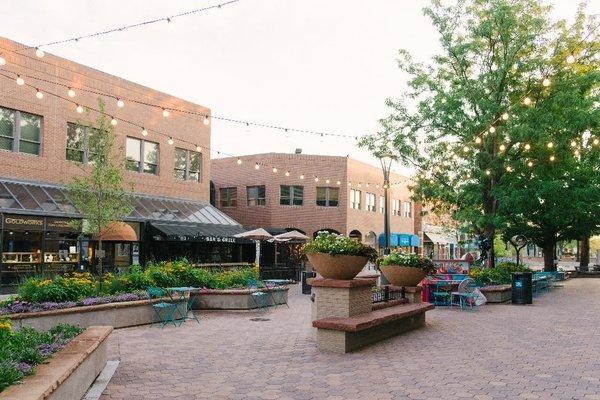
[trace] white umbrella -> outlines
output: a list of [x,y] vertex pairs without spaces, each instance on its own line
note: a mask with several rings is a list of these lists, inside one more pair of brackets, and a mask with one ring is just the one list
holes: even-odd
[[309,237],[295,230],[292,231],[288,232],[287,232],[274,236],[275,239],[280,240],[285,240],[283,239],[290,240],[295,240],[304,241],[309,239]]
[[260,260],[260,241],[270,239],[274,237],[263,228],[259,228],[253,230],[234,235],[234,237],[239,238],[244,238],[248,239],[255,240],[256,247],[256,251],[255,262],[256,266],[259,266]]

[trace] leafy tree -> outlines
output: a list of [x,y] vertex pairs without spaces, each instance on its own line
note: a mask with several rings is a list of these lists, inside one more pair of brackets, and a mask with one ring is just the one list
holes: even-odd
[[[69,199],[83,217],[83,233],[98,238],[98,250],[102,250],[102,240],[100,233],[105,231],[113,221],[121,221],[132,212],[132,208],[123,177],[123,157],[114,148],[115,135],[113,126],[105,115],[103,101],[99,100],[99,113],[95,122],[89,122],[85,125],[78,122],[78,128],[87,132],[87,138],[90,156],[90,165],[82,165],[83,176],[74,178],[68,185],[67,195]],[[98,270],[100,277],[100,285],[102,285],[103,265],[103,258],[98,258]]]
[[[413,189],[415,199],[430,204],[434,212],[447,212],[473,232],[493,242],[497,230],[516,223],[510,215],[513,211],[500,203],[510,192],[503,188],[512,181],[518,170],[561,164],[564,151],[571,153],[570,143],[576,136],[580,142],[582,133],[597,126],[597,117],[593,115],[594,101],[589,95],[597,85],[597,77],[592,71],[597,60],[598,41],[581,10],[574,27],[567,29],[564,22],[553,24],[548,19],[549,8],[534,0],[461,0],[450,6],[445,6],[438,0],[434,0],[424,11],[438,30],[442,52],[434,57],[430,66],[414,62],[406,51],[400,51],[399,67],[409,76],[407,92],[399,99],[388,99],[386,104],[392,108],[392,114],[381,121],[382,128],[380,132],[363,140],[362,144],[376,154],[393,147],[400,161],[418,168],[416,183]],[[488,265],[493,266],[494,252],[492,247]],[[530,173],[529,178],[540,179],[543,175]],[[527,211],[523,210],[523,220],[527,219]],[[563,85],[569,88],[566,93],[562,93]]]

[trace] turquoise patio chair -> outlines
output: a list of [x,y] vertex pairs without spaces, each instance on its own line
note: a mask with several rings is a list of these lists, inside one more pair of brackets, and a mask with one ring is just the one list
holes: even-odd
[[433,301],[434,305],[439,306],[451,306],[451,284],[442,280],[440,280],[435,283],[435,289],[432,293],[433,298],[434,302]]
[[[164,300],[151,304],[155,312],[155,321],[152,323],[161,323],[161,328],[163,328],[168,324],[173,324],[174,326],[178,326],[175,320],[175,313],[177,309],[177,303],[164,302]],[[157,287],[147,287],[147,293],[150,300],[157,299],[162,299],[166,296],[166,292],[162,289]]]
[[[475,301],[478,295],[474,293],[475,286],[475,282],[472,278],[468,278],[463,280],[459,283],[457,292],[451,292],[450,307],[457,304],[463,310],[469,308],[473,310],[475,305]],[[454,301],[458,298],[458,302]]]
[[253,293],[250,294],[250,298],[252,303],[252,308],[260,311],[268,309],[269,305],[269,294],[262,290],[259,290],[264,288],[264,286],[260,281],[253,279],[248,279],[246,285],[248,289],[256,289]]

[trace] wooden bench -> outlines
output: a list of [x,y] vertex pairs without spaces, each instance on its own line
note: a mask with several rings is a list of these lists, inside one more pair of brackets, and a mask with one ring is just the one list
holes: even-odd
[[332,317],[313,321],[313,327],[317,328],[317,342],[320,349],[343,353],[349,352],[402,333],[425,325],[425,312],[435,307],[429,303],[410,303],[388,307],[371,312],[346,318]]

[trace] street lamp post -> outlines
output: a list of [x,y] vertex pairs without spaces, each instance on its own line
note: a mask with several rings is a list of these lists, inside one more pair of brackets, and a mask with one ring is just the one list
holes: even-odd
[[380,158],[381,163],[383,172],[384,180],[383,189],[384,187],[384,233],[385,237],[384,252],[385,255],[390,254],[390,231],[389,208],[389,201],[388,192],[390,184],[389,178],[391,167],[394,157],[388,153],[384,153]]

